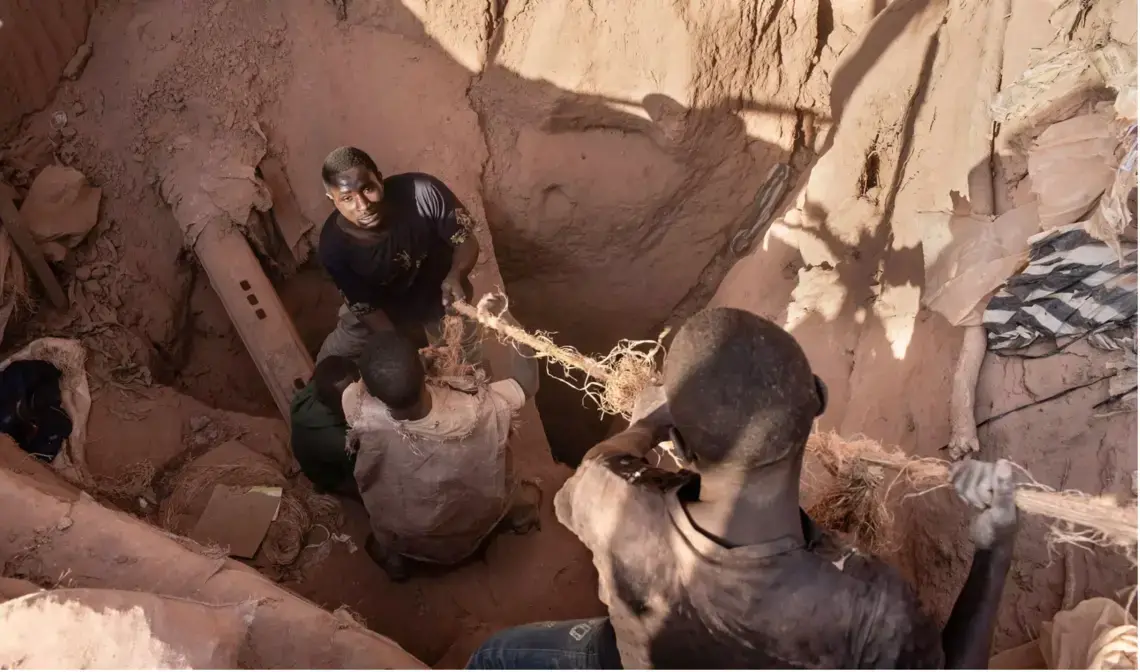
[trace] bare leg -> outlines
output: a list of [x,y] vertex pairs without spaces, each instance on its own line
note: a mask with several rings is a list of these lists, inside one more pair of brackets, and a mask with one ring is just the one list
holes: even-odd
[[963,334],[963,343],[958,359],[953,379],[950,403],[950,414],[951,436],[949,444],[949,452],[951,460],[959,460],[976,452],[980,449],[975,418],[975,395],[982,362],[986,353],[987,342],[985,329],[981,326],[965,327]]

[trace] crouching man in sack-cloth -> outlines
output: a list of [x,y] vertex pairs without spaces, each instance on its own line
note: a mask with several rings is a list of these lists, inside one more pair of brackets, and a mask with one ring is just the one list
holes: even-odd
[[[922,611],[915,594],[893,568],[842,545],[815,526],[799,506],[799,487],[805,446],[815,417],[825,409],[826,393],[794,338],[774,323],[742,310],[715,307],[696,314],[680,329],[666,356],[663,388],[650,388],[638,403],[630,429],[594,447],[554,499],[557,516],[591,550],[599,575],[599,593],[610,617],[517,627],[495,635],[474,653],[467,667],[487,669],[624,668],[986,668],[996,615],[1012,555],[1017,520],[1011,464],[964,463],[955,467],[954,484],[960,496],[983,511],[973,522],[974,557],[967,581],[941,633]],[[678,473],[657,469],[643,458],[664,439],[671,439],[688,470]]]
[[[371,337],[360,360],[361,380],[344,391],[343,404],[349,427],[349,446],[356,451],[355,478],[370,519],[372,533],[365,546],[369,554],[396,581],[407,577],[407,559],[441,565],[454,565],[473,555],[494,530],[502,526],[521,534],[537,526],[540,493],[536,485],[519,482],[512,467],[509,443],[514,416],[538,390],[538,369],[531,350],[522,346],[512,352],[511,378],[487,384],[481,375],[428,380],[416,346],[396,332],[388,331]],[[513,323],[509,313],[502,312],[503,318]]]

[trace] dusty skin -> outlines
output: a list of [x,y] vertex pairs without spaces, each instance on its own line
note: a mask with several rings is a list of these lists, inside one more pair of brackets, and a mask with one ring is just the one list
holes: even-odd
[[[832,399],[819,428],[874,439],[915,456],[943,457],[950,438],[948,399],[962,331],[920,306],[924,261],[914,213],[952,208],[952,191],[972,197],[982,157],[969,142],[986,59],[977,46],[990,21],[983,3],[930,0],[722,3],[612,3],[457,0],[283,0],[275,3],[58,0],[0,2],[0,178],[22,191],[41,167],[57,161],[80,170],[103,192],[98,226],[55,270],[73,306],[64,312],[43,304],[7,327],[4,351],[44,334],[80,337],[87,346],[94,399],[87,452],[92,472],[113,479],[146,462],[158,471],[192,448],[241,436],[253,450],[288,463],[287,429],[255,365],[160,192],[161,175],[203,137],[263,137],[266,157],[281,168],[272,175],[275,216],[288,235],[263,222],[249,236],[310,354],[333,327],[339,298],[309,254],[328,208],[316,171],[329,148],[350,143],[370,151],[385,172],[426,171],[446,181],[480,222],[481,262],[473,275],[477,293],[505,287],[519,321],[585,353],[606,353],[620,339],[650,339],[706,304],[743,307],[785,324],[803,345]],[[614,427],[570,388],[546,378],[536,404],[521,414],[515,466],[545,491],[541,532],[498,536],[482,555],[461,568],[392,585],[361,549],[368,524],[360,505],[344,500],[342,532],[360,548],[334,542],[329,556],[283,585],[330,611],[344,605],[429,666],[460,666],[482,638],[505,625],[603,614],[588,554],[550,511],[550,498],[568,474],[568,464]],[[1052,487],[1134,498],[1136,413],[1100,416],[1092,407],[1109,396],[1105,353],[1081,345],[1045,359],[984,358],[975,408],[982,459],[1009,458]],[[1136,581],[1130,561],[1110,551],[1046,546],[1043,521],[1026,520],[1000,612],[995,652],[1036,639],[1041,623],[1090,596],[1117,598]],[[931,612],[944,620],[968,567],[967,513],[949,492],[939,490],[896,510],[888,556],[913,581]],[[1049,0],[1010,0],[999,79],[1012,82],[1056,32]],[[791,166],[789,193],[741,257],[729,250],[733,235],[754,225],[754,200],[777,161]],[[992,184],[998,214],[1031,199],[1024,156],[1000,143]],[[1099,31],[1136,52],[1135,3],[1104,1],[1073,37],[1094,40]],[[154,515],[130,499],[110,502],[144,518]],[[87,588],[88,573],[76,566],[67,586]]]

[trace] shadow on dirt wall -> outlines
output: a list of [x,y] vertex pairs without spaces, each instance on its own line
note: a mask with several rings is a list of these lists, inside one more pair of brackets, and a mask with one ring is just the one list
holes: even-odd
[[[652,272],[641,276],[632,263],[620,279],[623,254],[633,260],[648,255],[677,258],[677,265],[694,265],[684,258],[695,251],[678,242],[676,228],[695,225],[691,206],[685,202],[712,181],[721,181],[718,162],[693,147],[703,140],[714,146],[731,143],[734,137],[753,145],[750,150],[773,158],[771,163],[758,163],[735,176],[725,199],[738,202],[713,213],[703,235],[717,238],[716,250],[702,262],[709,264],[728,253],[728,242],[737,231],[750,226],[751,202],[783,149],[771,145],[758,150],[759,141],[747,139],[739,113],[742,108],[792,116],[797,111],[755,104],[722,103],[716,107],[698,110],[687,108],[668,96],[653,93],[638,103],[663,122],[685,119],[684,136],[671,138],[661,124],[612,109],[613,99],[575,94],[573,101],[561,99],[542,130],[551,136],[573,137],[580,134],[617,134],[642,138],[666,152],[666,157],[698,157],[683,164],[688,174],[687,187],[646,212],[631,215],[644,220],[638,230],[628,230],[631,213],[616,211],[613,223],[598,219],[572,221],[569,227],[580,227],[578,231],[564,229],[557,236],[529,237],[492,198],[485,201],[502,273],[520,319],[530,328],[553,332],[555,341],[587,353],[605,355],[619,340],[657,339],[665,321],[690,288],[679,284],[667,259],[651,266]],[[608,433],[614,418],[603,417],[591,400],[547,372],[536,400],[555,460],[575,467],[585,452]],[[598,244],[579,237],[612,235],[621,252],[608,254],[608,261],[618,268],[598,269],[595,261],[574,256],[574,250],[599,249]],[[607,282],[621,282],[608,294],[596,276],[601,272]],[[542,197],[564,196],[556,185],[545,189]],[[603,156],[591,170],[605,171]],[[647,298],[639,305],[630,299],[638,294]],[[585,154],[567,159],[591,160]]]
[[[797,181],[777,212],[805,185],[817,158],[789,155],[783,148],[769,147],[758,153],[771,158],[734,177],[723,196],[737,206],[712,231],[720,240],[701,280],[711,286],[690,288],[664,313],[653,314],[652,306],[615,311],[606,310],[604,292],[585,292],[578,299],[590,297],[589,310],[573,309],[575,285],[590,274],[577,259],[569,258],[564,251],[574,246],[572,231],[565,247],[515,234],[516,224],[485,195],[503,275],[512,291],[538,269],[545,279],[539,291],[518,293],[519,313],[530,326],[557,331],[565,343],[587,352],[606,352],[621,338],[655,338],[666,321],[674,330],[686,313],[674,313],[675,308],[700,309],[693,296],[710,296],[733,261],[726,243],[735,232],[751,225],[749,204],[774,161],[792,162]],[[641,101],[619,100],[599,96],[572,94],[561,98],[543,123],[546,133],[616,132],[645,138],[672,156],[691,157],[685,168],[695,174],[694,189],[675,194],[668,205],[646,215],[652,217],[637,239],[626,241],[631,257],[660,245],[668,230],[667,222],[685,223],[686,200],[699,200],[700,189],[708,187],[723,157],[701,153],[699,146],[718,147],[746,135],[740,114],[747,110],[789,115],[813,115],[812,111],[788,109],[753,100],[727,100],[701,109],[687,109],[665,95],[649,95]],[[900,138],[902,146],[892,176],[877,175],[878,165],[869,164],[862,180],[863,192],[875,192],[879,220],[857,244],[845,245],[836,240],[821,241],[848,261],[836,268],[848,300],[827,329],[844,333],[845,347],[831,353],[835,371],[851,369],[859,334],[872,352],[887,352],[885,330],[876,330],[873,314],[858,330],[836,325],[855,325],[854,312],[872,301],[871,287],[881,281],[883,285],[921,287],[923,264],[919,247],[893,252],[890,265],[884,262],[891,245],[890,221],[916,118],[924,102],[921,92],[911,103]],[[830,149],[850,97],[890,45],[930,8],[941,3],[930,0],[903,2],[871,24],[864,39],[850,50],[831,76],[831,117],[813,120],[830,125],[819,157]],[[574,390],[548,377],[537,401],[556,460],[572,465],[613,426]],[[666,270],[655,277],[632,278],[642,296],[655,296],[672,279]],[[937,33],[930,38],[922,57],[921,81],[928,81],[938,52]],[[830,3],[821,3],[818,41],[824,44],[832,27]],[[653,121],[615,111],[612,103],[641,105]],[[813,220],[826,223],[829,213],[809,202],[805,208]],[[491,66],[483,81],[499,77],[518,79],[512,72]],[[773,318],[789,303],[791,286],[783,301],[773,291]],[[801,333],[818,331],[817,314],[797,328]],[[528,82],[528,90],[543,99],[545,83]],[[790,251],[788,269],[797,267],[796,252]],[[687,254],[685,247],[666,247],[674,255]],[[881,367],[905,367],[900,361],[881,363]],[[885,277],[876,277],[883,265],[888,269]],[[802,116],[796,133],[805,131]],[[877,4],[871,8],[877,16],[882,7]],[[837,397],[847,399],[845,388]]]

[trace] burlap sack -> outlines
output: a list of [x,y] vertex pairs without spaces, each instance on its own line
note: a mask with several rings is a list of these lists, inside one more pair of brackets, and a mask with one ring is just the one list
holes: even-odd
[[1137,669],[1137,623],[1126,610],[1115,602],[1106,598],[1092,598],[1082,602],[1070,610],[1058,613],[1052,622],[1043,624],[1040,642],[1045,661],[1053,669]]
[[1072,609],[1058,613],[1053,620],[1042,624],[1041,638],[999,654],[990,660],[989,669],[1137,669],[1137,625],[1130,613],[1117,603],[1105,598],[1092,598],[1082,602]]

